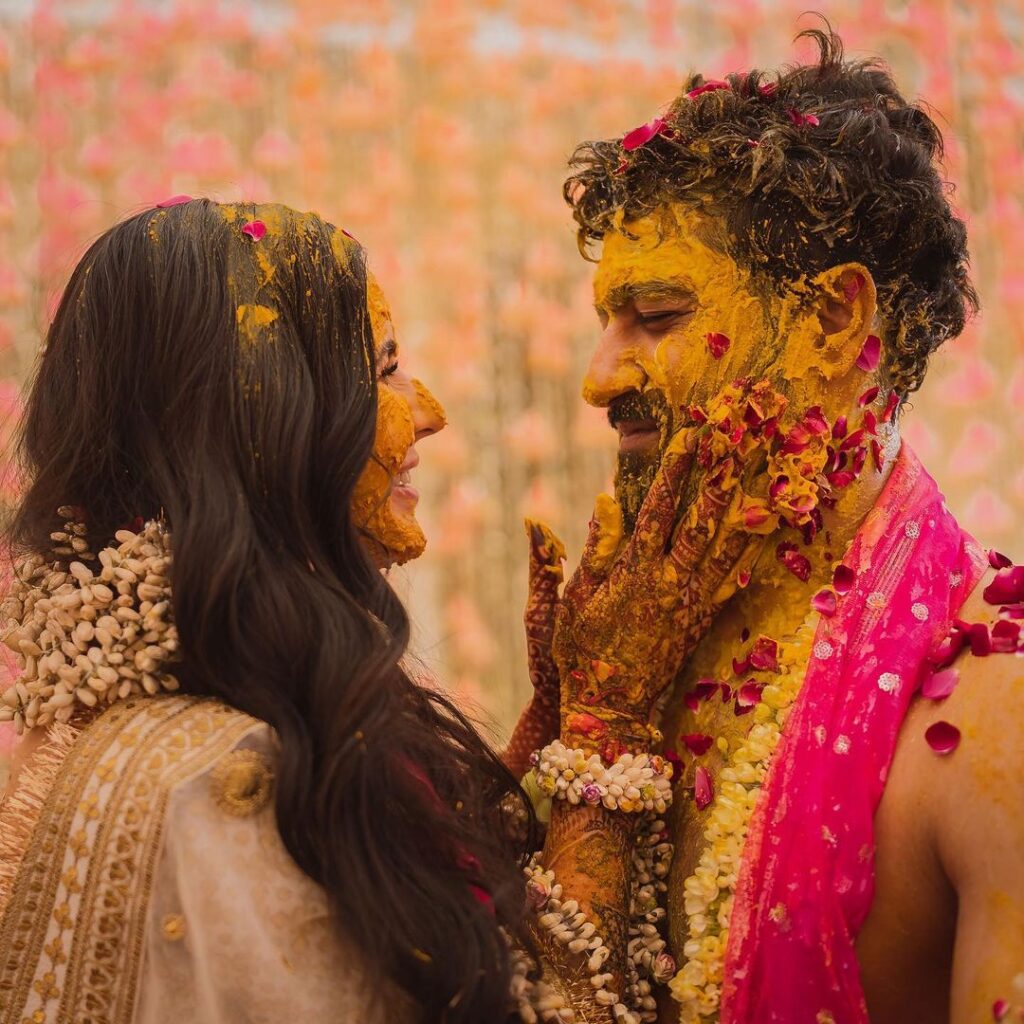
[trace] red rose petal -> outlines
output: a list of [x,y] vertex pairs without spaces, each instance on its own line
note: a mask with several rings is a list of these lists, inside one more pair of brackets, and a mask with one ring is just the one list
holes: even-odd
[[983,597],[986,602],[993,605],[1012,604],[1024,601],[1024,566],[1012,566],[998,571],[993,579],[983,592]]
[[687,94],[688,98],[693,99],[710,92],[722,90],[731,88],[728,82],[717,80],[710,80],[690,90]]
[[863,408],[871,404],[877,399],[880,389],[877,385],[869,388],[860,395],[858,399],[858,405]]
[[991,627],[992,652],[997,653],[1014,653],[1019,647],[1021,636],[1021,624],[1004,619],[997,622]]
[[941,642],[929,657],[929,663],[939,670],[952,664],[960,654],[967,642],[967,635],[962,631],[954,629]]
[[734,676],[739,676],[743,675],[750,670],[750,660],[748,656],[742,660],[735,658],[732,659],[732,666]]
[[855,476],[859,476],[865,463],[867,455],[867,446],[861,446],[856,449],[853,454],[852,466],[852,470]]
[[985,657],[990,655],[993,651],[992,637],[988,626],[984,623],[975,623],[970,626],[968,637],[972,655],[976,657]]
[[772,482],[769,489],[769,497],[774,500],[779,498],[790,486],[790,479],[786,476],[781,476]]
[[687,411],[689,416],[696,424],[701,425],[707,422],[708,417],[705,411],[698,406],[690,406]]
[[684,696],[684,703],[688,709],[694,712],[698,711],[700,704],[700,700],[696,693],[691,691]]
[[700,733],[694,733],[692,734],[686,734],[681,737],[682,741],[694,756],[701,756],[708,752],[714,741],[712,737],[708,735]]
[[187,195],[179,194],[164,200],[156,204],[156,208],[161,209],[165,209],[193,201],[192,197]]
[[862,274],[856,273],[854,277],[845,283],[843,289],[845,298],[849,302],[853,302],[865,284],[865,280]]
[[999,615],[1013,619],[1024,619],[1024,603],[1015,604],[1004,606],[999,609]]
[[728,350],[731,344],[731,340],[724,334],[717,332],[709,332],[706,336],[706,340],[709,350],[714,358],[717,360],[722,358]]
[[1010,1009],[1010,1003],[1005,999],[997,999],[992,1006],[992,1019],[997,1022],[1004,1020]]
[[267,230],[265,223],[259,220],[254,220],[245,224],[241,229],[242,233],[248,236],[254,241],[259,242],[265,235]]
[[840,446],[840,451],[847,451],[861,444],[865,438],[865,429],[859,428],[847,436],[842,442]]
[[954,751],[959,744],[961,736],[960,730],[948,722],[944,721],[939,721],[932,724],[925,732],[926,742],[937,755],[946,755]]
[[704,701],[710,698],[718,689],[718,683],[710,679],[701,679],[695,686],[694,691],[700,701]]
[[900,400],[896,392],[892,390],[889,394],[886,406],[882,415],[882,422],[888,423],[892,419],[893,415],[899,404]]
[[959,681],[959,671],[954,666],[935,673],[925,680],[921,689],[922,696],[931,700],[943,700],[951,694]]
[[742,708],[751,708],[761,702],[763,686],[753,681],[749,681],[736,689],[736,698],[738,705]]
[[991,567],[998,570],[1011,567],[1014,563],[1007,556],[991,548],[988,553],[988,560]]
[[731,699],[732,693],[732,689],[729,684],[722,683],[720,688],[723,703],[727,702]]
[[747,588],[751,580],[752,576],[751,572],[747,571],[740,571],[737,576],[737,584],[741,590]]
[[846,436],[848,428],[848,421],[846,416],[840,416],[833,425],[832,436],[834,440],[840,440]]
[[841,562],[835,569],[832,584],[835,591],[838,595],[843,595],[849,592],[856,581],[856,574],[853,569]]
[[778,671],[779,666],[777,658],[778,650],[778,642],[770,637],[760,636],[753,646],[749,659],[751,666],[758,671]]
[[827,474],[826,478],[831,486],[836,489],[842,489],[853,483],[857,477],[852,471],[841,471]]
[[803,420],[804,425],[812,435],[821,436],[829,433],[830,427],[820,407],[821,406],[814,406],[805,413]]
[[709,806],[713,799],[713,786],[711,774],[703,765],[697,767],[695,775],[694,789],[695,793],[695,800],[698,808],[702,810]]
[[811,607],[825,617],[832,617],[835,613],[837,609],[837,602],[835,593],[829,589],[824,589],[815,594],[811,601]]
[[870,446],[876,470],[880,472],[882,470],[884,462],[884,456],[882,448],[877,440],[871,439]]
[[775,95],[778,88],[778,84],[774,82],[770,82],[759,86],[758,89],[760,95],[765,98],[769,98]]
[[856,366],[865,372],[872,372],[877,368],[880,360],[881,346],[881,339],[874,335],[868,335],[860,353],[856,361]]
[[634,129],[624,136],[621,144],[624,151],[632,151],[648,143],[665,129],[667,125],[664,118],[658,117],[649,122]]
[[782,556],[781,560],[787,569],[795,576],[803,582],[807,582],[811,576],[812,566],[809,558],[797,550],[794,545],[792,550],[786,551]]

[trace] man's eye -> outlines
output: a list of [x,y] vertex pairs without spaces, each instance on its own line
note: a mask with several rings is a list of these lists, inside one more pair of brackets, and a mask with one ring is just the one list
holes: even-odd
[[389,364],[380,372],[380,378],[385,379],[391,376],[397,372],[399,368],[399,363],[396,361]]
[[642,326],[655,327],[667,327],[674,321],[682,317],[690,315],[695,311],[692,310],[669,310],[665,311],[656,311],[648,313],[638,313],[638,321]]

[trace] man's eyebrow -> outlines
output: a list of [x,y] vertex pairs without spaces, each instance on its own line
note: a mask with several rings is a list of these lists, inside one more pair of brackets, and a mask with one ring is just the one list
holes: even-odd
[[692,301],[696,298],[693,290],[678,282],[659,280],[653,280],[645,282],[621,284],[610,289],[605,298],[604,305],[611,309],[620,309],[632,302],[647,300],[647,301],[668,300]]

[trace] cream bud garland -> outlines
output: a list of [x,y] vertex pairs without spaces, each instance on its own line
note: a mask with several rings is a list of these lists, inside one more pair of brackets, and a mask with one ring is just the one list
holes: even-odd
[[659,755],[623,753],[611,766],[606,766],[599,754],[567,747],[556,739],[531,757],[540,790],[551,797],[564,799],[573,804],[601,805],[610,810],[664,813],[671,801],[672,765]]
[[151,520],[137,533],[123,529],[116,534],[116,546],[105,547],[95,558],[87,549],[82,524],[68,523],[65,530],[54,534],[56,560],[51,562],[36,554],[20,562],[1,610],[7,627],[2,640],[17,656],[21,669],[18,679],[0,698],[0,721],[13,721],[18,732],[58,721],[67,723],[78,709],[95,709],[135,694],[154,694],[179,688],[167,669],[177,659],[178,635],[172,620],[170,578],[170,535],[162,525]]

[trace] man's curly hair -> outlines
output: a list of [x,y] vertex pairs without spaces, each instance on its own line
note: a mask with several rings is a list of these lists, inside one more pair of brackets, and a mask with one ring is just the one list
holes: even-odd
[[827,25],[799,33],[820,47],[818,63],[792,66],[771,75],[758,71],[730,75],[724,83],[705,82],[702,75],[691,75],[651,140],[627,152],[620,139],[581,143],[574,152],[563,192],[578,224],[581,253],[610,230],[619,210],[627,221],[648,215],[664,204],[678,201],[708,214],[718,243],[734,260],[779,286],[848,261],[859,261],[873,273],[885,328],[884,380],[903,397],[920,387],[929,355],[947,339],[959,335],[979,304],[969,277],[965,225],[949,207],[948,188],[936,166],[944,151],[941,132],[926,111],[902,98],[888,70],[874,60],[845,61],[842,41]]

